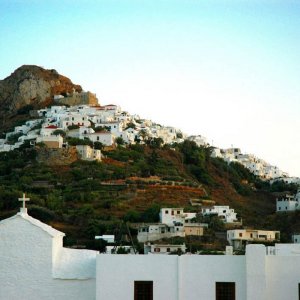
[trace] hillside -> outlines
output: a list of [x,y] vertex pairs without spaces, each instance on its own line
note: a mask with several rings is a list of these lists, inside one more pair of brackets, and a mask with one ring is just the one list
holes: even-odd
[[[77,244],[95,248],[94,235],[107,234],[128,233],[121,222],[125,221],[131,224],[143,222],[157,222],[160,207],[182,207],[190,211],[198,211],[198,207],[192,207],[189,202],[191,198],[215,200],[217,204],[226,204],[235,209],[243,220],[244,226],[283,230],[283,239],[288,239],[291,232],[300,229],[300,223],[297,219],[298,214],[275,216],[275,195],[271,192],[282,190],[283,186],[271,186],[257,178],[240,165],[232,163],[228,166],[224,161],[210,157],[210,148],[198,147],[192,142],[185,142],[174,146],[152,147],[144,145],[133,145],[126,147],[119,147],[115,150],[104,153],[107,157],[103,162],[87,162],[76,160],[69,164],[54,164],[46,160],[37,162],[36,158],[43,149],[30,147],[27,143],[20,149],[5,153],[0,153],[0,218],[2,219],[15,213],[20,205],[16,199],[25,191],[31,199],[28,207],[31,215],[67,233],[66,244],[71,245]],[[221,231],[225,228],[216,223],[211,229]],[[131,225],[132,235],[136,234],[135,226]],[[211,238],[210,242],[216,242],[215,238]],[[211,231],[212,237],[216,236]]]
[[[280,230],[282,241],[289,241],[292,232],[300,232],[299,212],[275,215],[275,199],[287,191],[295,192],[296,185],[287,185],[279,181],[271,185],[252,173],[235,159],[224,162],[229,158],[212,154],[221,149],[210,147],[201,136],[188,136],[179,129],[164,126],[129,114],[116,105],[99,106],[96,95],[89,92],[83,92],[81,86],[73,84],[71,80],[59,74],[54,70],[46,70],[40,67],[23,65],[0,83],[0,139],[0,219],[8,217],[17,212],[20,205],[17,200],[24,191],[31,199],[28,207],[31,215],[67,233],[66,244],[70,246],[84,246],[90,248],[98,248],[93,236],[103,234],[114,234],[128,243],[128,235],[136,236],[138,224],[145,222],[157,222],[160,207],[181,207],[190,212],[200,212],[200,207],[191,205],[191,199],[214,201],[216,205],[228,205],[238,213],[244,227]],[[197,241],[185,240],[191,249],[224,249],[226,226],[216,217],[205,218],[198,213],[196,221],[209,224],[204,237]],[[100,158],[99,148],[104,156],[101,162],[80,160],[75,146],[84,144],[94,147],[92,151],[97,150]],[[49,150],[44,141],[48,138],[61,141],[61,145]],[[46,106],[51,106],[46,109],[36,110]],[[227,153],[230,159],[233,153]]]

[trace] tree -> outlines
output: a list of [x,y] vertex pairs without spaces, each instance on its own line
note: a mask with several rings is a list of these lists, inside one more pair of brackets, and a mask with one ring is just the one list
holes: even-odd
[[68,125],[68,130],[72,130],[80,128],[79,127],[79,125],[70,125],[69,127]]
[[93,145],[94,149],[100,150],[103,150],[104,146],[104,144],[98,141],[96,141],[96,143],[95,141]]
[[112,129],[108,126],[98,126],[94,128],[95,132],[110,132],[111,130]]
[[182,133],[180,132],[179,131],[176,135],[177,138],[182,139],[183,137]]
[[125,143],[124,139],[121,137],[117,137],[115,141],[118,145],[124,145]]
[[157,222],[159,221],[159,217],[160,207],[158,204],[153,204],[152,206],[147,209],[142,213],[141,218],[143,222],[149,222],[147,223],[153,222]]
[[141,137],[144,143],[149,137],[149,136],[146,130],[142,129],[141,131],[140,129],[139,136]]
[[155,138],[149,138],[146,143],[152,148],[161,148],[161,146],[162,146],[164,142],[162,138],[157,138],[153,137]]
[[128,128],[136,129],[136,125],[132,122],[129,122],[126,127],[125,130],[130,129]]
[[58,129],[56,130],[52,133],[52,134],[56,136],[61,135],[63,137],[67,136],[66,135],[66,132],[64,130]]
[[124,215],[123,220],[126,222],[139,222],[141,217],[139,212],[138,212],[134,210],[130,210]]
[[68,137],[67,140],[69,144],[70,145],[74,146],[79,145],[88,145],[92,147],[93,146],[93,142],[89,139],[83,139]]

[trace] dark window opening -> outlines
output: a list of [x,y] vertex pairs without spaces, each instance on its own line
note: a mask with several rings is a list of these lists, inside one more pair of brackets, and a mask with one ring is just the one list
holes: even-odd
[[153,281],[135,281],[134,284],[134,300],[153,300]]
[[216,300],[235,300],[235,282],[216,282]]

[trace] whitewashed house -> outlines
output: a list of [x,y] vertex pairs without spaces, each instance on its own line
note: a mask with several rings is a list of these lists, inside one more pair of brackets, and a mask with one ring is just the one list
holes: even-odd
[[282,177],[275,178],[269,181],[271,182],[269,183],[273,184],[273,183],[278,181],[282,181],[288,184],[296,184],[300,185],[300,178],[298,177],[291,177],[287,175],[285,177],[285,175]]
[[204,146],[208,145],[207,138],[203,137],[205,136],[197,135],[191,135],[193,136],[188,136],[187,140],[188,139],[190,141],[192,141],[196,143],[197,145],[197,146],[201,147],[199,146]]
[[227,240],[231,246],[235,249],[243,249],[247,243],[252,242],[272,242],[279,241],[280,239],[280,232],[278,231],[257,230],[247,229],[236,229],[234,230],[227,230]]
[[122,122],[116,121],[110,121],[112,122],[107,122],[99,124],[96,124],[100,126],[101,126],[105,128],[105,127],[109,128],[110,132],[112,132],[114,134],[122,132]]
[[177,236],[181,237],[185,237],[185,233],[183,225],[179,225],[177,226],[173,225],[169,226],[165,224],[145,224],[147,225],[143,225],[139,226],[137,238],[140,243],[144,243],[150,241],[154,241],[159,240],[165,238],[169,238]]
[[293,211],[300,209],[300,190],[299,188],[297,192],[294,196],[288,195],[287,195],[283,198],[277,198],[276,201],[276,212]]
[[184,213],[183,208],[162,208],[159,213],[160,223],[158,224],[146,224],[139,226],[137,238],[139,242],[143,242],[154,241],[166,238],[171,238],[176,236],[181,237],[185,237],[186,233],[189,235],[203,235],[203,224],[196,223],[192,223],[192,220],[196,217],[196,213]]
[[96,160],[97,161],[101,161],[102,159],[101,150],[98,150],[93,148],[88,145],[78,145],[77,144],[76,149],[79,154],[81,159],[83,160],[92,161]]
[[112,104],[107,104],[109,105],[102,106],[100,107],[107,111],[110,111],[114,113],[112,114],[120,113],[121,111],[121,110],[120,106],[119,106]]
[[63,129],[56,127],[58,126],[53,125],[49,125],[47,126],[43,127],[45,126],[43,126],[40,131],[40,135],[43,136],[49,136],[53,135],[53,132],[59,129],[61,129],[61,130]]
[[95,236],[96,241],[97,240],[101,239],[107,242],[108,243],[114,243],[115,241],[115,235],[103,235],[99,236]]
[[[24,204],[20,212],[10,218],[0,221],[0,264],[1,268],[0,277],[0,299],[45,300],[49,299],[64,300],[84,299],[95,300],[96,278],[96,251],[86,250],[68,249],[63,247],[63,238],[65,234],[29,216]],[[24,203],[27,199],[24,197]]]
[[115,136],[110,132],[95,132],[88,135],[89,139],[93,142],[100,142],[104,145],[107,146],[111,146],[113,145],[115,140]]
[[176,245],[168,244],[163,244],[149,243],[145,243],[144,246],[144,253],[145,255],[150,254],[165,254],[176,253],[181,252],[179,253],[184,253],[186,252],[186,248],[185,244]]
[[60,120],[60,127],[64,129],[64,130],[68,129],[68,127],[73,125],[89,127],[91,126],[91,123],[86,115],[82,115],[78,113],[72,113],[68,115],[67,115]]
[[185,224],[190,223],[191,223],[193,222],[197,215],[197,213],[191,212],[184,212],[184,220]]
[[171,225],[175,225],[180,224],[183,226],[184,222],[185,224],[185,219],[184,215],[183,208],[162,208],[161,207],[159,216],[160,218],[160,223],[162,223],[170,226]]
[[205,216],[212,215],[216,215],[225,223],[233,223],[238,221],[236,215],[238,214],[236,213],[235,213],[234,209],[232,209],[228,206],[212,206],[210,207],[203,207],[202,210],[202,215]]

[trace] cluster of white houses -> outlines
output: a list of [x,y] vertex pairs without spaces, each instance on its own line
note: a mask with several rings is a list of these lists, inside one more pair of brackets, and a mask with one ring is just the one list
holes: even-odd
[[[0,277],[0,300],[10,299],[39,300],[55,299],[60,300],[142,300],[196,300],[200,299],[211,300],[278,300],[287,299],[294,300],[299,299],[300,273],[300,244],[277,244],[272,247],[266,247],[262,245],[248,245],[245,255],[231,255],[229,250],[226,255],[131,255],[104,255],[92,250],[70,249],[63,247],[63,233],[29,216],[24,204],[22,210],[17,214],[0,222],[0,264],[1,268]],[[29,200],[23,197],[21,201]]]
[[299,178],[289,177],[288,173],[282,171],[276,166],[271,165],[265,161],[257,157],[252,154],[243,154],[239,148],[235,148],[221,149],[216,147],[212,151],[212,157],[218,157],[224,159],[227,163],[236,162],[242,164],[245,168],[249,169],[252,173],[260,177],[268,180],[281,179],[286,181],[291,182],[299,180]]
[[179,251],[183,253],[186,251],[185,245],[173,245],[162,243],[153,243],[153,242],[174,237],[184,237],[190,235],[198,236],[202,236],[204,228],[208,224],[193,223],[190,221],[196,218],[196,213],[185,213],[183,208],[162,208],[159,215],[160,223],[156,224],[144,224],[139,226],[137,238],[140,243],[144,243],[144,253],[146,254],[150,253],[157,254],[167,254]]
[[[140,243],[144,243],[144,253],[161,254],[168,254],[172,252],[180,252],[184,253],[186,249],[185,245],[173,245],[161,243],[160,240],[176,237],[197,236],[203,236],[204,232],[204,229],[208,227],[208,223],[197,223],[195,222],[197,215],[195,212],[191,213],[184,212],[183,208],[162,208],[159,215],[160,223],[154,224],[144,224],[139,226],[137,238]],[[227,240],[234,250],[244,249],[247,243],[261,241],[259,242],[279,241],[279,232],[258,230],[241,229],[227,230]],[[238,220],[235,211],[227,206],[219,206],[216,205],[208,207],[201,207],[201,216],[216,216],[225,223],[234,225],[235,224],[242,224]]]
[[[148,120],[142,119],[136,115],[131,115],[125,111],[121,111],[121,107],[114,105],[96,106],[82,105],[68,107],[64,106],[55,106],[37,111],[39,119],[32,121],[27,121],[24,125],[15,127],[14,131],[7,133],[5,139],[0,139],[0,151],[9,151],[18,148],[23,144],[25,140],[32,140],[38,142],[42,142],[53,148],[61,148],[63,145],[63,138],[59,133],[63,131],[67,136],[82,139],[88,139],[93,142],[99,142],[106,146],[113,146],[117,138],[122,138],[125,143],[129,144],[134,143],[138,140],[143,143],[150,138],[161,138],[163,143],[170,144],[176,142],[182,142],[187,136],[177,129],[173,127],[165,127]],[[204,138],[200,136],[192,136],[191,139],[195,140],[199,143],[204,143]],[[17,135],[17,141],[10,142],[11,138]],[[36,128],[39,123],[41,128]]]
[[[99,142],[106,146],[111,146],[115,144],[116,138],[122,138],[125,143],[130,144],[134,143],[138,140],[143,143],[152,138],[161,138],[164,144],[180,143],[185,139],[193,141],[199,146],[209,145],[206,138],[200,135],[196,135],[188,136],[179,130],[173,127],[163,126],[155,123],[150,120],[142,119],[137,115],[130,115],[127,111],[122,111],[119,106],[110,104],[104,106],[78,105],[69,107],[61,105],[39,110],[37,114],[40,119],[28,121],[23,125],[15,127],[14,131],[7,133],[5,138],[0,139],[0,152],[13,150],[20,147],[27,140],[45,143],[49,147],[59,148],[63,146],[63,137],[58,134],[59,130],[64,131],[68,136],[83,139],[88,139],[94,142]],[[256,175],[266,179],[280,179],[300,182],[300,178],[289,178],[288,174],[258,158],[250,154],[242,154],[239,148],[231,148],[227,149],[213,148],[212,156],[222,158],[229,163],[232,162],[239,162]],[[89,154],[85,159],[93,159],[95,155]],[[17,141],[12,141],[12,136],[17,136]],[[90,152],[93,151],[89,149],[84,152]],[[41,128],[36,127],[40,124]]]

